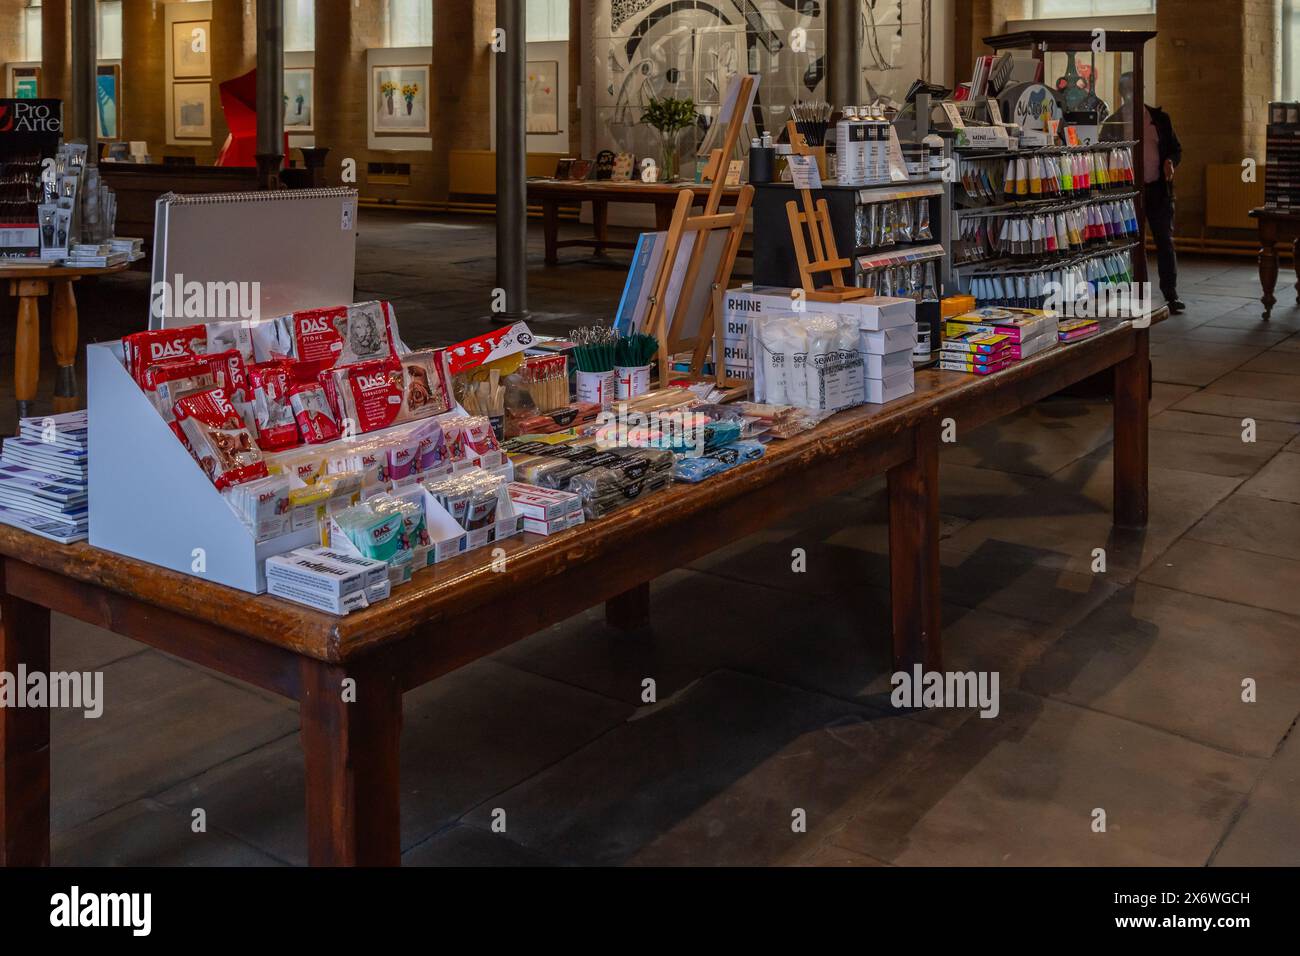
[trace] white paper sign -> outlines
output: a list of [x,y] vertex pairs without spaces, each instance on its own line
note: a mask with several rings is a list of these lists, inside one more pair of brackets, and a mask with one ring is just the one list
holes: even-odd
[[941,106],[949,120],[953,129],[957,129],[964,128],[964,121],[961,115],[960,111],[955,102],[949,101],[942,101]]
[[1003,125],[1004,121],[1001,112],[999,103],[997,99],[991,97],[987,100],[987,104],[989,111],[992,125]]
[[906,162],[896,130],[891,124],[887,154],[888,158],[890,178],[890,182],[909,182],[906,166]]
[[791,154],[787,159],[794,186],[799,189],[817,190],[822,188],[819,170],[815,157],[811,155],[805,155]]

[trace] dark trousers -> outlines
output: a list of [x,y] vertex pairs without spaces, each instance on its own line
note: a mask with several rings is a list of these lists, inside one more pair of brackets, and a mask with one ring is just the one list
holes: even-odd
[[1177,299],[1177,263],[1173,241],[1174,193],[1172,184],[1162,179],[1145,185],[1144,196],[1147,223],[1155,242],[1160,288],[1165,300]]

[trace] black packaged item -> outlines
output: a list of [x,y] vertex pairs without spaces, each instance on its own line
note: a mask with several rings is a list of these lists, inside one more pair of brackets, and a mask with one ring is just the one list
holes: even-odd
[[676,458],[670,449],[648,448],[628,448],[616,452],[625,460],[617,468],[630,478],[635,479],[644,474],[670,471]]
[[537,482],[541,487],[556,490],[567,490],[571,479],[594,468],[614,466],[620,463],[621,459],[616,452],[603,452],[595,455],[575,457],[566,462],[568,467],[544,471]]
[[654,471],[639,479],[629,479],[625,474],[609,468],[595,468],[575,477],[570,484],[569,490],[582,497],[585,518],[594,519],[606,515],[668,485],[670,478],[668,472]]

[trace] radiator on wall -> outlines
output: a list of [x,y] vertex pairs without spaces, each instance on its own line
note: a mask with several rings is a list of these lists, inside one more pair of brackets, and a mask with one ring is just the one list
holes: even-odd
[[1207,164],[1205,172],[1205,227],[1255,230],[1255,221],[1249,218],[1248,211],[1264,204],[1264,180],[1265,170],[1262,165],[1256,168],[1254,182],[1242,182],[1242,166],[1238,164]]

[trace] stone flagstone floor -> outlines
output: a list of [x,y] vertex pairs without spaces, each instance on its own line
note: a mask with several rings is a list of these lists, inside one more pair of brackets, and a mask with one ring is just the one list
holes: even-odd
[[[1140,535],[1110,527],[1111,413],[1104,401],[1057,398],[962,437],[941,458],[946,666],[999,672],[1002,696],[996,720],[965,712],[897,713],[890,705],[884,484],[877,480],[654,582],[651,628],[630,636],[607,631],[597,608],[406,695],[402,753],[404,861],[409,864],[1300,865],[1300,568],[1300,315],[1288,285],[1270,323],[1261,322],[1253,263],[1185,259],[1181,289],[1189,311],[1152,332],[1151,526]],[[52,658],[56,669],[103,669],[108,705],[99,721],[57,712],[53,728],[54,862],[62,864],[304,864],[303,773],[295,706],[115,636],[57,617]],[[490,221],[363,216],[358,295],[392,295],[412,346],[474,333],[492,281]],[[585,260],[544,271],[534,227],[533,304],[546,323],[608,320],[623,271]],[[83,291],[84,338],[109,338],[140,325],[144,286],[129,278]],[[657,681],[658,704],[640,703],[643,678]],[[792,548],[807,550],[807,573],[791,573]],[[206,811],[207,833],[190,832],[193,809]],[[1092,550],[1106,549],[1106,573],[1092,573]],[[1257,683],[1257,703],[1241,702],[1245,678]],[[1094,809],[1106,810],[1107,832],[1092,832]],[[1256,420],[1255,442],[1242,442],[1243,418]],[[506,833],[490,829],[495,809],[506,810]],[[806,812],[807,832],[792,832],[793,810]]]

